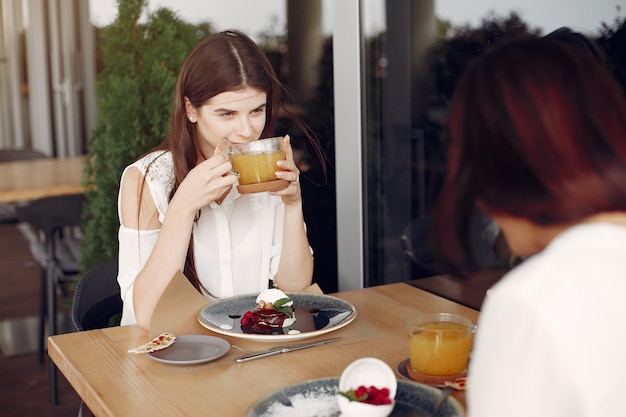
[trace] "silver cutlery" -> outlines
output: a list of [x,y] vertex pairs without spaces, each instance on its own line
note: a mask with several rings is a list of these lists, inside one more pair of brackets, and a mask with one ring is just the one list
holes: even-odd
[[259,352],[236,358],[235,360],[240,363],[252,360],[276,355],[290,352],[307,348],[321,345],[336,341],[342,338],[340,337],[337,337],[310,342],[304,343],[291,345],[279,346],[274,347],[269,350]]
[[283,348],[285,346],[273,346],[263,349],[255,351],[248,350],[234,344],[230,346],[246,354],[251,355],[263,353],[268,352],[274,350]]

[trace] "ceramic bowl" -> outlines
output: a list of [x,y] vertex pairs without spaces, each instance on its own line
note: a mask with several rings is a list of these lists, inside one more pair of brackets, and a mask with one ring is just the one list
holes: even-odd
[[339,391],[348,391],[352,389],[356,389],[362,385],[368,387],[373,385],[378,388],[388,388],[389,390],[392,403],[388,405],[375,405],[352,401],[341,395],[337,394],[337,399],[339,407],[344,417],[385,417],[392,413],[395,403],[395,398],[397,387],[397,381],[394,372],[386,363],[379,359],[375,358],[363,358],[351,363],[343,372],[339,381]]

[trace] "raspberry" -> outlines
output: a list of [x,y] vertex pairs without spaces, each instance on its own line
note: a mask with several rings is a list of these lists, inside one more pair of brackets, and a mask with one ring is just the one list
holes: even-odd
[[249,324],[250,321],[253,314],[253,312],[251,311],[246,311],[248,312],[244,313],[240,321],[241,325],[245,326]]
[[379,389],[374,386],[366,387],[362,385],[355,390],[350,390],[346,392],[339,392],[344,396],[353,401],[357,401],[373,405],[382,405],[391,404],[391,400],[389,396],[390,392],[388,388],[383,388]]

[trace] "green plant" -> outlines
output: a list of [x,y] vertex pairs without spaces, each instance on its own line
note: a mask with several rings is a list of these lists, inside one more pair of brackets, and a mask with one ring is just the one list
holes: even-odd
[[118,0],[118,17],[113,23],[102,30],[101,43],[102,70],[97,79],[97,91],[99,110],[97,125],[88,144],[89,159],[85,171],[84,184],[88,190],[83,224],[85,237],[81,249],[81,267],[84,271],[106,259],[116,257],[118,252],[117,232],[119,227],[117,199],[121,174],[125,166],[162,141],[166,135],[177,74],[185,57],[202,36],[207,35],[211,27],[207,23],[197,26],[186,23],[166,8],[160,8],[139,22],[147,0]]

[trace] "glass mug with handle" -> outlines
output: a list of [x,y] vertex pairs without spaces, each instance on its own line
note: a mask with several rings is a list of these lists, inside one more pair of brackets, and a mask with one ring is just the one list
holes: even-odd
[[267,191],[276,191],[284,189],[289,185],[288,181],[276,178],[275,172],[281,169],[276,165],[277,161],[285,159],[284,152],[282,148],[282,137],[273,137],[246,142],[237,143],[225,140],[229,147],[228,155],[229,155],[233,168],[239,179],[238,191],[242,194],[253,193]]

